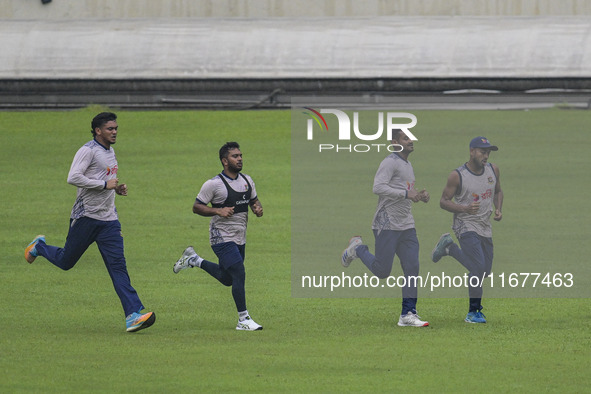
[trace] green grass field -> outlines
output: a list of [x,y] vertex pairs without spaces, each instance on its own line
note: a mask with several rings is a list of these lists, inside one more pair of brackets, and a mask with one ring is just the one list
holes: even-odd
[[[215,112],[118,112],[119,134],[116,146],[120,180],[128,184],[130,196],[117,199],[131,281],[146,306],[157,313],[156,325],[133,335],[124,331],[124,316],[97,248],[93,245],[73,269],[64,273],[40,257],[31,266],[23,259],[23,249],[37,233],[45,234],[49,244],[63,245],[76,189],[65,182],[75,150],[91,138],[90,121],[100,108],[67,112],[0,112],[1,176],[0,279],[0,392],[395,392],[399,391],[472,392],[587,392],[591,383],[588,369],[591,356],[591,317],[589,298],[485,298],[487,325],[470,325],[463,322],[467,306],[466,298],[426,298],[419,301],[419,313],[432,324],[426,329],[398,328],[399,298],[292,298],[291,277],[291,160],[290,111]],[[501,150],[490,160],[500,166],[505,199],[503,221],[495,226],[495,264],[507,267],[522,264],[528,269],[538,261],[547,269],[586,266],[590,254],[588,197],[591,190],[588,181],[591,112],[547,110],[543,111],[412,111],[418,118],[416,152],[411,156],[418,184],[432,192],[430,205],[414,209],[421,246],[421,264],[427,266],[433,239],[449,227],[451,218],[436,206],[448,172],[467,159],[466,144],[475,133],[487,135]],[[185,247],[191,243],[205,258],[214,259],[207,237],[208,219],[191,214],[192,203],[202,183],[221,169],[217,156],[217,149],[228,140],[240,141],[244,157],[244,171],[254,178],[266,215],[250,218],[246,261],[248,310],[265,329],[259,332],[235,332],[237,318],[230,292],[198,268],[174,275],[171,267]],[[361,231],[368,238],[375,200],[367,190],[372,206],[362,206],[342,232]],[[379,160],[366,163],[370,181]],[[337,256],[344,246],[335,238]],[[312,196],[310,204],[321,203]]]
[[[439,209],[439,199],[449,173],[469,158],[468,142],[475,136],[484,135],[501,148],[498,152],[492,152],[488,161],[499,165],[501,184],[506,196],[503,206],[504,218],[500,223],[493,222],[495,257],[493,269],[496,286],[486,293],[498,297],[591,297],[591,272],[587,257],[591,252],[587,239],[591,229],[589,211],[584,208],[591,188],[584,181],[589,163],[587,152],[590,146],[591,137],[586,130],[589,112],[552,110],[548,111],[430,111],[416,112],[419,121],[413,131],[419,138],[409,159],[415,170],[416,188],[430,191],[431,201],[427,204],[413,204],[413,212],[424,261],[421,267],[421,275],[462,275],[466,272],[459,264],[445,263],[435,265],[429,262],[430,252],[442,233],[451,231],[452,214]],[[301,275],[339,275],[343,268],[334,263],[334,256],[339,255],[352,235],[362,235],[370,247],[374,241],[371,228],[377,197],[371,193],[375,171],[388,152],[349,153],[346,149],[337,154],[334,149],[319,153],[318,143],[340,144],[345,147],[371,142],[356,140],[335,142],[336,117],[327,114],[329,133],[316,130],[313,142],[294,134],[292,172],[292,256],[306,256],[294,259],[294,294],[308,296],[400,296],[399,292],[387,288],[343,288],[330,292],[323,288],[302,289],[295,285]],[[573,287],[519,286],[508,288],[508,276],[523,273],[551,273],[553,278],[571,273],[575,279]],[[447,288],[433,292],[423,292],[423,297],[465,297],[465,292]],[[359,276],[368,272],[363,264],[354,264],[346,274]],[[362,123],[366,130],[376,131],[376,114],[369,112],[369,127]],[[293,123],[294,130],[305,130],[296,119]],[[506,283],[505,289],[500,287],[503,273]]]

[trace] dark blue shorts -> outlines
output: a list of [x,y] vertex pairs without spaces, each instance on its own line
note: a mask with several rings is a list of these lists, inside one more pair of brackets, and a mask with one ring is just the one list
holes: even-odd
[[218,258],[220,266],[225,269],[235,264],[244,263],[245,255],[245,245],[239,245],[233,242],[227,242],[223,243],[217,244],[210,246]]

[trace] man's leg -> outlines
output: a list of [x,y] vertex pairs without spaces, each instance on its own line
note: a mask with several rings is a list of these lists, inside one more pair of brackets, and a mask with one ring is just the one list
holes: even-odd
[[478,285],[474,286],[470,285],[469,290],[470,303],[469,308],[469,312],[476,312],[481,310],[482,286],[482,281],[485,274],[485,259],[480,237],[474,232],[468,232],[460,235],[459,240],[460,246],[453,244],[449,246],[449,254],[461,263],[469,272],[470,283],[475,283],[476,279],[472,280],[473,277],[477,277]]
[[201,267],[221,282],[227,286],[232,285],[232,295],[238,312],[239,320],[236,329],[250,331],[262,330],[264,328],[252,320],[246,307],[245,286],[245,269],[244,265],[245,251],[245,245],[238,245],[233,242],[229,242],[211,246],[218,257],[219,261],[219,265],[205,261],[201,261]]
[[415,228],[403,231],[398,243],[396,254],[399,258],[405,279],[405,285],[402,289],[402,311],[401,315],[405,315],[409,312],[416,314],[417,290],[417,283],[419,272],[419,245]]
[[389,276],[392,270],[393,262],[398,242],[400,231],[388,230],[381,230],[383,231],[374,230],[375,242],[375,256],[369,252],[367,245],[361,245],[356,248],[356,254],[373,274],[379,278],[383,279]]
[[218,257],[220,265],[205,260],[201,262],[201,268],[203,269],[225,286],[232,286],[232,293],[238,313],[247,311],[246,305],[245,292],[244,245],[238,245],[233,242],[229,242],[211,246]]
[[200,263],[200,267],[225,286],[232,286],[232,293],[238,313],[242,313],[247,315],[246,301],[245,296],[245,270],[243,262],[239,262],[231,265],[225,269],[220,265],[204,260]]
[[44,257],[53,264],[63,270],[69,270],[75,265],[83,254],[94,241],[97,233],[97,221],[93,219],[83,217],[75,220],[70,220],[70,225],[65,245],[63,248],[47,245],[44,241],[40,240],[35,247],[38,255]]
[[135,289],[131,285],[126,265],[126,261],[124,255],[124,247],[120,224],[117,219],[116,221],[102,222],[102,226],[96,240],[98,247],[114,286],[116,292],[120,299],[125,315],[126,316],[139,312],[144,308]]
[[224,270],[226,275],[231,278],[231,286],[232,294],[236,307],[239,317],[244,317],[248,316],[246,304],[245,289],[245,268],[243,262],[232,265]]
[[227,255],[234,256],[234,263],[241,262],[242,260],[236,244],[232,242],[230,242],[210,246],[218,258],[220,265],[204,259],[197,263],[197,257],[192,257],[189,261],[189,265],[199,267],[208,273],[222,284],[225,286],[232,286],[232,277],[227,271],[222,268],[221,263],[221,259],[227,260]]
[[245,296],[245,270],[243,262],[244,256],[244,245],[238,245],[232,242],[218,245],[213,245],[212,248],[220,260],[220,265],[206,260],[202,260],[199,266],[217,280],[224,285],[232,287],[232,294],[239,314],[247,311]]
[[493,249],[493,242],[492,238],[481,237],[481,243],[484,256],[485,265],[484,266],[484,272],[486,272],[486,275],[490,275],[492,271],[493,258],[494,254]]
[[[480,240],[481,249],[483,254],[484,267],[480,279],[484,282],[483,278],[491,274],[492,270],[493,258],[493,243],[492,238],[488,238],[479,236]],[[479,310],[483,309],[482,308],[482,300],[483,290],[481,286],[480,291],[480,299],[478,299],[479,306]]]

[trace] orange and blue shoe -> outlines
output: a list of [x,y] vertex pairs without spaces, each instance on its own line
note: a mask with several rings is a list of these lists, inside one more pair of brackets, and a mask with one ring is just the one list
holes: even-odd
[[24,256],[28,263],[32,263],[38,255],[37,252],[36,248],[37,244],[40,240],[44,242],[45,242],[45,236],[43,235],[37,235],[35,239],[26,247],[24,252]]
[[134,332],[150,327],[154,323],[156,318],[154,312],[148,312],[143,314],[138,312],[135,312],[126,317],[126,332]]

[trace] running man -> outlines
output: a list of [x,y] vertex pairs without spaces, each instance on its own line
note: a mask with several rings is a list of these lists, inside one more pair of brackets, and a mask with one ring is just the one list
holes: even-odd
[[91,132],[94,138],[79,149],[74,158],[68,176],[67,183],[77,187],[77,198],[71,212],[69,230],[64,248],[47,245],[43,235],[39,235],[25,248],[25,258],[30,264],[39,256],[44,257],[53,264],[63,270],[69,270],[74,266],[92,243],[96,242],[112,281],[116,292],[120,299],[126,318],[126,331],[133,332],[149,327],[156,321],[154,312],[141,313],[144,307],[131,283],[127,270],[120,224],[115,206],[115,194],[127,196],[127,184],[120,184],[117,177],[118,165],[114,150],[111,145],[115,144],[118,132],[117,116],[113,113],[104,112],[95,116],[91,123]]
[[407,326],[422,327],[429,326],[428,321],[422,321],[416,312],[417,294],[416,279],[419,274],[419,245],[416,233],[414,219],[411,212],[412,204],[420,201],[427,203],[430,197],[426,189],[419,192],[415,189],[415,178],[413,168],[407,157],[414,151],[413,141],[401,130],[393,130],[392,143],[402,146],[402,151],[390,154],[381,162],[374,179],[373,192],[379,196],[377,208],[373,221],[372,227],[375,238],[375,256],[369,252],[368,246],[364,245],[360,236],[355,236],[350,239],[349,245],[342,254],[342,265],[347,268],[355,258],[359,257],[373,274],[381,279],[386,278],[391,274],[395,254],[399,257],[401,266],[407,283],[402,289],[402,310],[398,322],[398,326]]
[[245,287],[245,269],[244,265],[245,253],[246,233],[249,207],[257,217],[263,216],[263,209],[255,188],[255,184],[250,176],[241,173],[243,165],[243,157],[238,142],[226,142],[219,151],[219,157],[223,167],[222,172],[204,183],[193,206],[193,212],[201,216],[212,217],[210,224],[210,241],[211,247],[218,258],[219,264],[205,260],[196,253],[192,246],[187,247],[180,258],[173,266],[173,272],[177,273],[186,268],[200,267],[225,286],[231,286],[234,299],[238,314],[237,330],[255,331],[264,329],[261,325],[257,324],[250,316],[246,306]]
[[470,278],[477,277],[479,281],[470,281],[474,286],[469,286],[469,310],[464,321],[471,323],[486,323],[486,318],[482,312],[482,281],[492,272],[493,250],[492,229],[490,217],[494,211],[494,221],[500,221],[502,217],[503,192],[500,183],[499,167],[488,162],[490,152],[499,150],[497,146],[491,145],[488,139],[484,137],[477,137],[470,140],[470,160],[452,172],[449,176],[440,201],[441,208],[454,214],[452,228],[459,242],[459,246],[454,243],[449,233],[443,234],[432,252],[432,261],[437,262],[444,256],[452,256],[468,270]]

